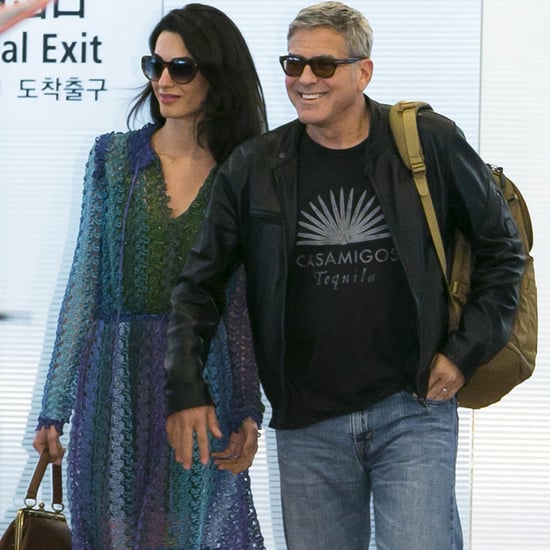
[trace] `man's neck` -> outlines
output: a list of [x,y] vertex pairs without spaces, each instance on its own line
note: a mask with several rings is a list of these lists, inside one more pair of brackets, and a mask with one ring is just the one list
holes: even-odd
[[346,149],[351,148],[362,142],[368,137],[370,129],[370,113],[365,104],[355,118],[349,117],[344,121],[341,121],[337,126],[333,125],[326,127],[310,124],[306,126],[306,131],[309,137],[321,146],[332,149]]

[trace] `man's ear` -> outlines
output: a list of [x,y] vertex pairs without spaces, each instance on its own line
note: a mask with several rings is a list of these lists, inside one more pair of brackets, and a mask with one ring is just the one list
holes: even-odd
[[372,59],[369,58],[365,59],[357,61],[358,78],[357,82],[358,88],[361,92],[367,87],[371,80],[373,75],[373,63]]

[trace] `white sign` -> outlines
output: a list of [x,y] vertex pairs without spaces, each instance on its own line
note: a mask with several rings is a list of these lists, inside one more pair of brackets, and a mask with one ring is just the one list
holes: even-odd
[[101,120],[111,120],[111,126],[120,126],[129,102],[144,82],[139,65],[140,55],[148,53],[147,38],[154,25],[162,15],[161,2],[110,2],[103,0],[57,0],[0,36],[0,89],[1,121],[3,129],[10,127],[47,127],[92,128]]

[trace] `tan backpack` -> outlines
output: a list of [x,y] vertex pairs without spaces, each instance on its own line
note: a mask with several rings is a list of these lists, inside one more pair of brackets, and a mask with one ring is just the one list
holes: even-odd
[[[458,394],[459,406],[477,409],[497,402],[517,385],[530,377],[535,367],[538,322],[537,307],[537,291],[535,281],[533,259],[530,253],[533,241],[531,220],[527,206],[521,194],[513,182],[504,175],[502,168],[491,167],[495,183],[504,195],[521,236],[526,254],[526,264],[520,287],[520,298],[509,341],[489,362],[479,366],[471,378]],[[417,113],[419,109],[432,109],[426,102],[401,101],[390,108],[390,123],[396,144],[404,164],[410,169],[420,197],[439,262],[447,284],[449,299],[449,327],[451,331],[458,326],[462,308],[467,300],[470,289],[471,261],[470,244],[460,232],[456,237],[450,279],[447,278],[446,259],[441,235],[427,182],[425,165],[417,127]]]

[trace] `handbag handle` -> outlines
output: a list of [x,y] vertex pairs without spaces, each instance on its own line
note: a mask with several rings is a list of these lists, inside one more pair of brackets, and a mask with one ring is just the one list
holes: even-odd
[[[44,449],[40,455],[40,457],[28,487],[25,502],[30,501],[34,502],[33,507],[36,502],[37,493],[50,460],[50,455],[48,449]],[[61,465],[57,464],[52,464],[52,508],[56,511],[62,511],[64,507],[62,500],[62,484]],[[56,510],[55,506],[59,506]]]

